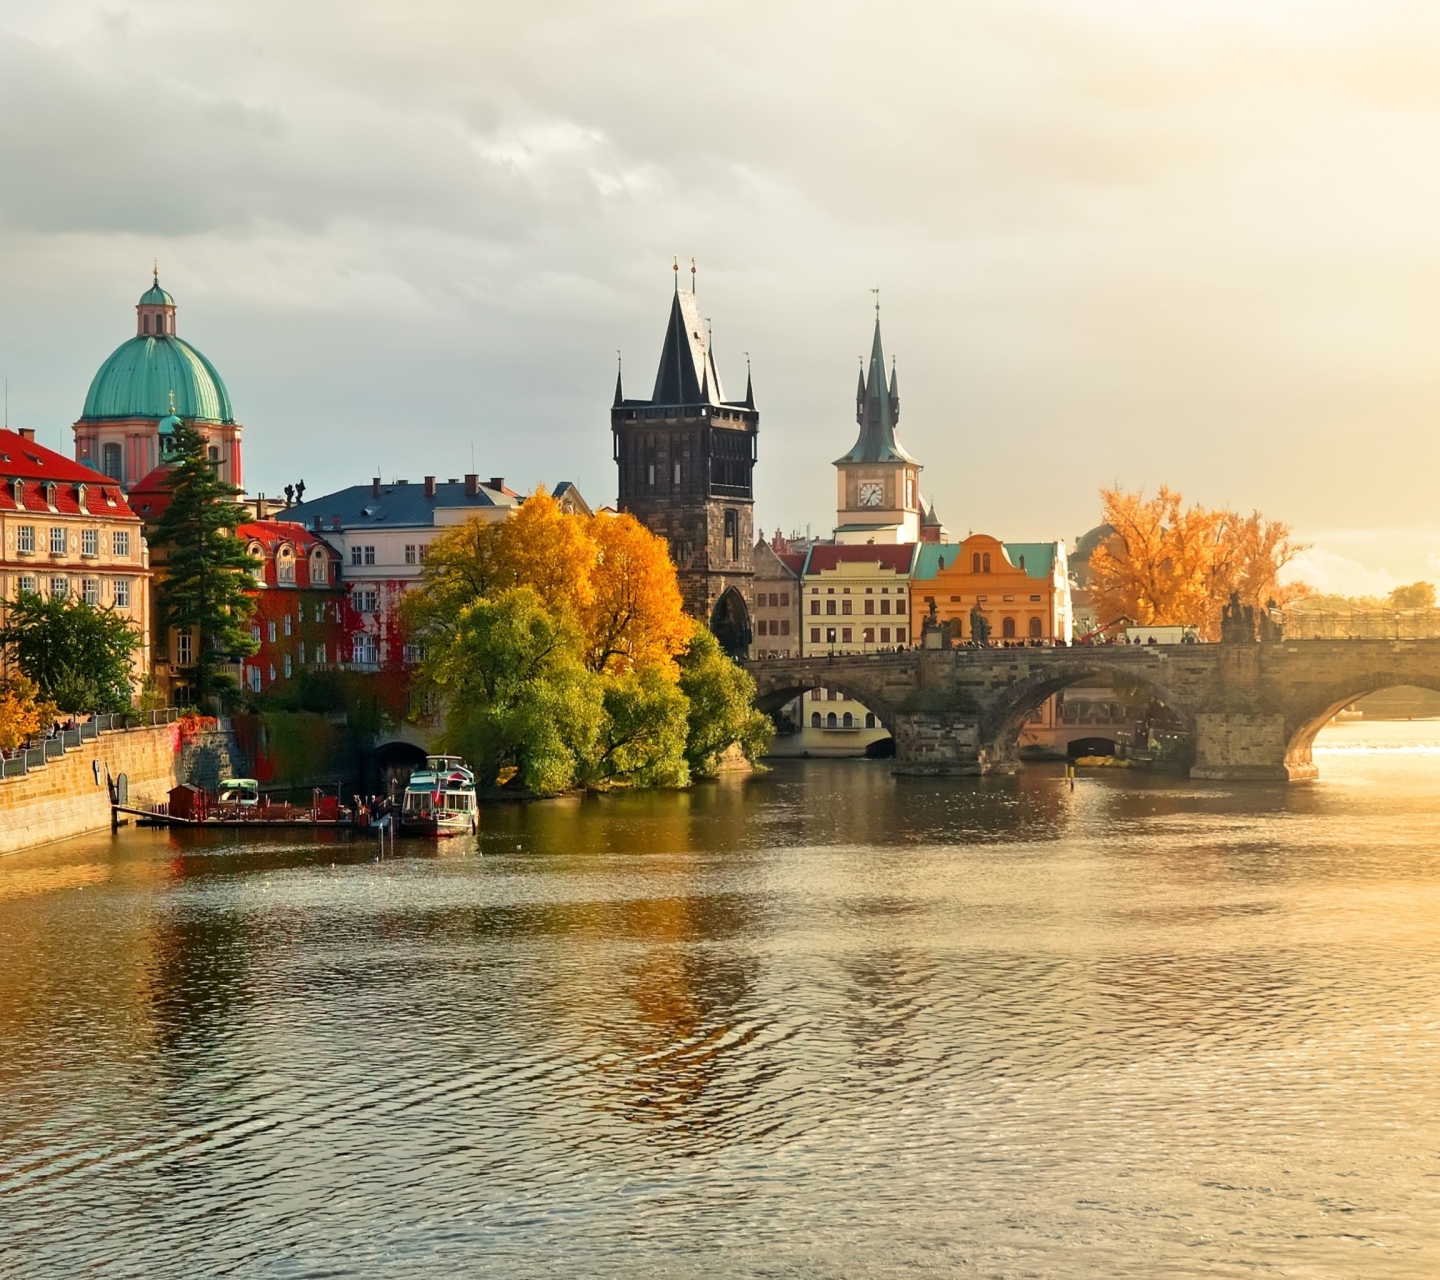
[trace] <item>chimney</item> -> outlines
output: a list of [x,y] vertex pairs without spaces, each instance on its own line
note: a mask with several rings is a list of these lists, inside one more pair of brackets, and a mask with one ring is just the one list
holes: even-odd
[[342,526],[341,516],[337,514],[332,514],[331,518],[332,524],[332,528],[335,530],[340,530]]
[[18,431],[19,436],[24,440],[33,442],[35,439],[35,429],[20,427]]
[[381,495],[381,478],[377,476],[372,479],[372,496],[378,499]]
[[432,475],[428,475],[424,477],[424,494],[427,499],[433,500],[436,495],[436,478]]
[[478,495],[478,476],[475,474],[466,474],[464,478],[465,490],[466,497],[474,497]]
[[491,477],[489,481],[489,487],[495,490],[504,492],[504,477]]

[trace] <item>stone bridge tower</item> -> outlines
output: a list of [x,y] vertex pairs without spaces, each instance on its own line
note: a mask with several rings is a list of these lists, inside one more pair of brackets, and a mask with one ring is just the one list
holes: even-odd
[[749,646],[754,564],[753,478],[759,419],[748,375],[744,400],[727,401],[713,358],[707,324],[701,315],[694,287],[681,291],[677,263],[676,286],[652,396],[648,399],[626,399],[618,374],[612,411],[613,456],[618,470],[618,505],[668,542],[687,612],[710,626],[727,650],[740,657]]

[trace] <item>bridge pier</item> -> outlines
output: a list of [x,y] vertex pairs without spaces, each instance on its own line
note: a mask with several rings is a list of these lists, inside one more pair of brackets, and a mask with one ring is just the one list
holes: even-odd
[[1189,777],[1200,780],[1252,780],[1297,781],[1316,777],[1318,771],[1305,751],[1304,759],[1292,758],[1288,750],[1289,736],[1284,715],[1277,713],[1219,713],[1200,713],[1196,718],[1195,755]]
[[1015,773],[1020,767],[1015,751],[1006,752],[985,739],[978,718],[960,718],[950,711],[899,712],[892,719],[892,732],[896,747],[895,774],[917,776],[973,776],[992,773]]

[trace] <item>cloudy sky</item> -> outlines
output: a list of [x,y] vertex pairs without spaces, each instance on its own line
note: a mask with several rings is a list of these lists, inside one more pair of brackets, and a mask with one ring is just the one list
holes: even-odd
[[749,352],[762,419],[757,521],[767,529],[833,525],[833,460],[852,443],[856,357],[869,347],[873,287],[881,289],[886,347],[900,359],[903,438],[952,532],[983,529],[1011,539],[1071,538],[1095,522],[1099,484],[1171,485],[1201,502],[1263,509],[1316,543],[1305,570],[1322,587],[1360,592],[1440,572],[1440,6],[1379,0],[952,0],[928,3],[481,2],[0,1],[0,372],[10,377],[10,418],[66,450],[93,370],[128,335],[153,256],[180,306],[179,329],[219,366],[245,425],[247,486],[271,492],[302,476],[313,493],[369,478],[481,471],[522,487],[572,478],[593,501],[614,499],[607,414],[619,348],[633,394],[648,394],[666,314],[673,254],[694,258],[722,372],[738,395]]

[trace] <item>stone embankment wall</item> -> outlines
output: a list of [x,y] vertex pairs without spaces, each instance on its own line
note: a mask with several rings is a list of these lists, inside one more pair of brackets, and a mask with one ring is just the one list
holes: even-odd
[[111,809],[106,780],[107,767],[112,777],[127,774],[130,804],[142,807],[163,799],[177,781],[176,766],[180,751],[180,727],[172,724],[102,734],[27,774],[0,782],[0,855],[110,826]]

